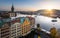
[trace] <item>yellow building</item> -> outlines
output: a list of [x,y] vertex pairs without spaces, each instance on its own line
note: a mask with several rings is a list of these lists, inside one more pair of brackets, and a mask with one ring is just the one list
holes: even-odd
[[21,24],[22,28],[22,32],[21,30],[23,36],[29,33],[31,29],[31,27],[30,23],[29,18],[25,18],[25,19],[22,25]]

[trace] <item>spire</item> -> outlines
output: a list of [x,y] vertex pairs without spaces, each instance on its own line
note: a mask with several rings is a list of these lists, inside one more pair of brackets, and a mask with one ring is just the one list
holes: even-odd
[[11,12],[14,12],[14,7],[12,3]]

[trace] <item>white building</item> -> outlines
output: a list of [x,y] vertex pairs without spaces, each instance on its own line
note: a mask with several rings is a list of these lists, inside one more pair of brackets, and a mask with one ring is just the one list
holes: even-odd
[[16,20],[12,21],[11,24],[11,38],[19,38],[17,37],[21,36],[20,30],[21,30],[19,21],[18,20],[17,18]]
[[16,38],[20,36],[21,36],[20,29],[21,31],[20,24],[21,23],[16,23],[12,25],[11,26],[11,38]]

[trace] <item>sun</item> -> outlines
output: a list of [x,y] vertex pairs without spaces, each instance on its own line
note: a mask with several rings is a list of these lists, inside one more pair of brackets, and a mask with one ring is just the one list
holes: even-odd
[[53,7],[49,5],[47,6],[46,7],[46,11],[51,12],[52,12]]
[[45,8],[49,11],[50,11],[54,8],[53,7],[49,5]]
[[47,6],[45,11],[48,16],[51,16],[53,13],[53,7],[51,6]]

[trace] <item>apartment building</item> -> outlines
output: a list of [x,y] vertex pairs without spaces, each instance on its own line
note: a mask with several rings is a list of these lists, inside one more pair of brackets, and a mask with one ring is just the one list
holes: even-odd
[[0,38],[17,38],[23,36],[24,36],[30,33],[33,25],[34,25],[34,19],[33,18],[23,17],[17,17],[19,18],[15,18],[11,20],[11,18],[3,19],[0,20]]
[[31,31],[31,20],[29,18],[25,17],[26,18],[22,17],[19,19],[22,21],[20,21],[22,29],[21,30],[22,36],[24,36],[30,33]]
[[10,38],[10,22],[6,21],[6,23],[4,20],[0,20],[0,38]]
[[32,30],[35,26],[34,27],[35,23],[35,18],[33,17],[26,17],[29,18],[31,24],[31,28]]
[[11,37],[12,38],[17,38],[21,36],[20,29],[21,31],[20,24],[20,19],[18,18],[14,19],[11,21],[11,29],[10,27],[11,31],[10,30],[11,34],[10,33]]

